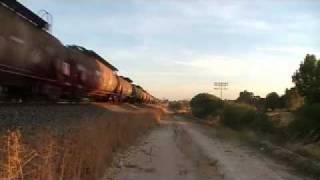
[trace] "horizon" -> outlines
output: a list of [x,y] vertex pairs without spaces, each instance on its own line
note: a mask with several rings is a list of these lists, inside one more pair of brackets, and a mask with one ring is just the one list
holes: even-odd
[[21,2],[36,13],[43,8],[53,15],[53,34],[65,44],[76,44],[94,50],[113,65],[119,69],[119,74],[130,77],[134,82],[142,86],[152,94],[161,99],[166,98],[172,100],[190,99],[196,94],[205,92],[219,96],[219,92],[214,91],[213,83],[217,81],[224,81],[229,82],[229,89],[224,96],[228,99],[236,99],[241,91],[247,90],[262,97],[271,92],[276,92],[281,95],[286,89],[292,87],[291,77],[307,53],[320,56],[320,42],[316,38],[320,23],[318,7],[320,7],[320,1],[285,0],[281,1],[226,1],[193,1],[183,2],[178,0],[172,1],[167,0],[150,2],[142,0],[115,1],[76,1],[46,0],[41,2],[34,0],[26,0]]

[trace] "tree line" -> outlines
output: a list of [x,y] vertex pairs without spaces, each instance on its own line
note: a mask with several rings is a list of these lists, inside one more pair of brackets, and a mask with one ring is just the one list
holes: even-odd
[[320,60],[317,59],[315,55],[311,55],[307,54],[304,60],[300,65],[299,69],[296,71],[292,77],[292,81],[295,85],[295,87],[285,90],[285,94],[282,96],[280,96],[275,92],[268,93],[265,99],[258,96],[254,96],[253,92],[245,91],[241,92],[239,96],[236,101],[242,103],[250,104],[259,107],[269,108],[273,110],[277,108],[282,108],[280,109],[286,108],[290,110],[296,110],[305,104],[309,104],[320,103]]
[[281,96],[277,94],[279,93],[274,92],[268,93],[265,98],[263,98],[259,96],[255,96],[253,92],[248,92],[250,91],[245,90],[242,92],[240,92],[239,97],[235,100],[237,101],[235,102],[248,104],[254,106],[260,110],[270,110],[272,111],[276,109],[284,109],[289,111],[293,111],[296,110],[301,107],[304,103],[304,97],[301,96],[295,87],[293,87],[293,88],[285,90],[285,94]]
[[307,54],[297,70],[292,76],[292,82],[296,85],[290,89],[286,89],[284,95],[280,96],[275,91],[268,94],[264,98],[254,95],[254,93],[246,90],[240,93],[238,98],[234,101],[224,101],[213,95],[205,93],[196,95],[190,102],[190,105],[193,115],[200,118],[206,118],[212,116],[219,116],[223,124],[232,128],[238,129],[251,127],[257,130],[261,130],[270,132],[275,130],[275,129],[268,119],[267,112],[279,109],[292,112],[295,116],[294,121],[290,123],[286,129],[281,129],[281,131],[290,136],[301,137],[309,137],[317,141],[320,141],[320,60],[314,55]]

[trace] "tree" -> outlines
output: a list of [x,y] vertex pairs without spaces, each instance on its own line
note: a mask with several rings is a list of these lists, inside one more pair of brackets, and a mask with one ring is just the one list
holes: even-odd
[[253,104],[254,102],[254,94],[252,92],[248,92],[247,90],[242,91],[244,92],[240,92],[239,96],[236,101],[242,103],[249,104]]
[[260,97],[261,96],[254,96],[254,101],[253,105],[260,111],[264,111],[265,109],[265,99]]
[[280,108],[281,106],[281,100],[279,96],[276,92],[271,92],[273,93],[269,93],[266,97],[266,108],[269,108],[273,110],[277,108]]
[[200,118],[204,118],[210,115],[217,115],[217,114],[222,107],[223,105],[221,99],[213,95],[206,93],[201,93],[192,98],[190,104],[193,115]]
[[173,111],[179,112],[180,110],[180,112],[183,111],[188,111],[189,109],[189,101],[185,100],[181,100],[177,101],[170,101],[168,107]]
[[283,97],[284,105],[284,107],[291,111],[296,110],[301,107],[304,103],[304,99],[298,92],[296,88],[292,88],[290,89],[286,89],[285,93]]
[[242,91],[244,92],[240,92],[239,96],[236,100],[236,102],[241,103],[242,103],[255,106],[258,110],[262,110],[266,109],[264,107],[264,99],[259,96],[255,96],[254,93],[250,92],[246,90]]
[[169,105],[168,106],[171,110],[176,111],[182,109],[182,103],[181,103],[178,101],[173,101],[169,102]]
[[295,73],[292,78],[292,79],[295,84],[299,94],[305,97],[307,103],[313,103],[320,102],[320,61],[316,59],[316,56],[307,54],[305,60],[304,58],[304,62],[301,63],[299,68]]
[[256,113],[256,108],[248,104],[232,103],[229,103],[225,104],[222,114],[222,121],[220,122],[226,126],[235,129],[240,129],[246,127],[254,121]]

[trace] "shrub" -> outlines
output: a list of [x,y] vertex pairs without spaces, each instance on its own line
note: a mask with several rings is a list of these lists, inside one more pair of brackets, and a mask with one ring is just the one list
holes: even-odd
[[233,129],[242,129],[242,128],[247,126],[253,122],[255,118],[256,112],[255,108],[249,105],[245,104],[232,103],[230,104],[225,104],[222,115],[222,124]]
[[190,104],[193,115],[199,118],[204,118],[210,116],[208,115],[212,115],[214,116],[218,114],[219,110],[221,110],[222,106],[222,101],[217,97],[213,95],[205,93],[201,93],[203,94],[199,94],[192,98]]
[[222,124],[230,128],[237,130],[245,129],[245,128],[249,129],[249,128],[255,131],[266,132],[273,132],[274,130],[274,126],[271,121],[270,122],[266,114],[257,111],[255,107],[245,104],[231,103],[229,104],[225,104],[223,111],[221,120]]
[[289,131],[294,134],[304,136],[310,134],[316,135],[316,134],[320,135],[320,103],[317,103],[313,104],[307,104],[300,108],[297,113],[297,117],[289,126]]
[[189,109],[189,101],[184,100],[182,101],[173,101],[169,102],[169,105],[168,106],[170,110],[175,111],[181,111],[185,110],[185,111]]
[[253,130],[263,132],[268,132],[270,133],[275,131],[275,126],[270,120],[266,114],[261,112],[257,112],[253,122],[252,122],[250,126]]
[[273,93],[269,93],[266,97],[266,101],[265,99],[266,105],[266,107],[271,109],[273,110],[277,108],[281,108],[282,104],[281,106],[282,101],[281,103],[281,98],[279,96],[276,92],[271,92]]

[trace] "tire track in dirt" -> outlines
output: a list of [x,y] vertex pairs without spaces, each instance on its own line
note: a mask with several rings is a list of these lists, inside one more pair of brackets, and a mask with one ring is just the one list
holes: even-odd
[[[217,161],[217,166],[220,172],[224,175],[224,179],[231,180],[299,180],[306,180],[310,178],[306,177],[303,177],[297,174],[291,169],[281,164],[279,164],[267,157],[262,156],[259,152],[250,148],[221,139],[217,137],[211,137],[206,136],[203,132],[205,131],[202,127],[191,124],[190,123],[180,122],[180,126],[192,139],[202,151],[209,159]],[[214,128],[209,130],[214,131]]]
[[223,179],[232,180],[298,180],[309,179],[296,174],[289,168],[283,165],[278,164],[269,158],[264,156],[255,150],[217,137],[209,137],[205,131],[209,130],[214,132],[214,129],[207,129],[201,126],[185,122],[180,119],[168,117],[169,121],[162,121],[160,126],[141,139],[139,145],[133,146],[126,152],[119,154],[119,158],[116,158],[115,162],[112,168],[108,169],[104,180],[176,180],[219,180]]
[[173,121],[162,121],[160,127],[152,131],[149,135],[142,139],[139,145],[132,147],[126,152],[121,154],[119,159],[115,160],[114,166],[108,170],[104,179],[103,180],[113,179],[118,180],[191,180],[195,179],[210,180],[208,179],[219,180],[223,177],[216,171],[215,164],[201,154],[195,146],[189,141],[190,139]]

